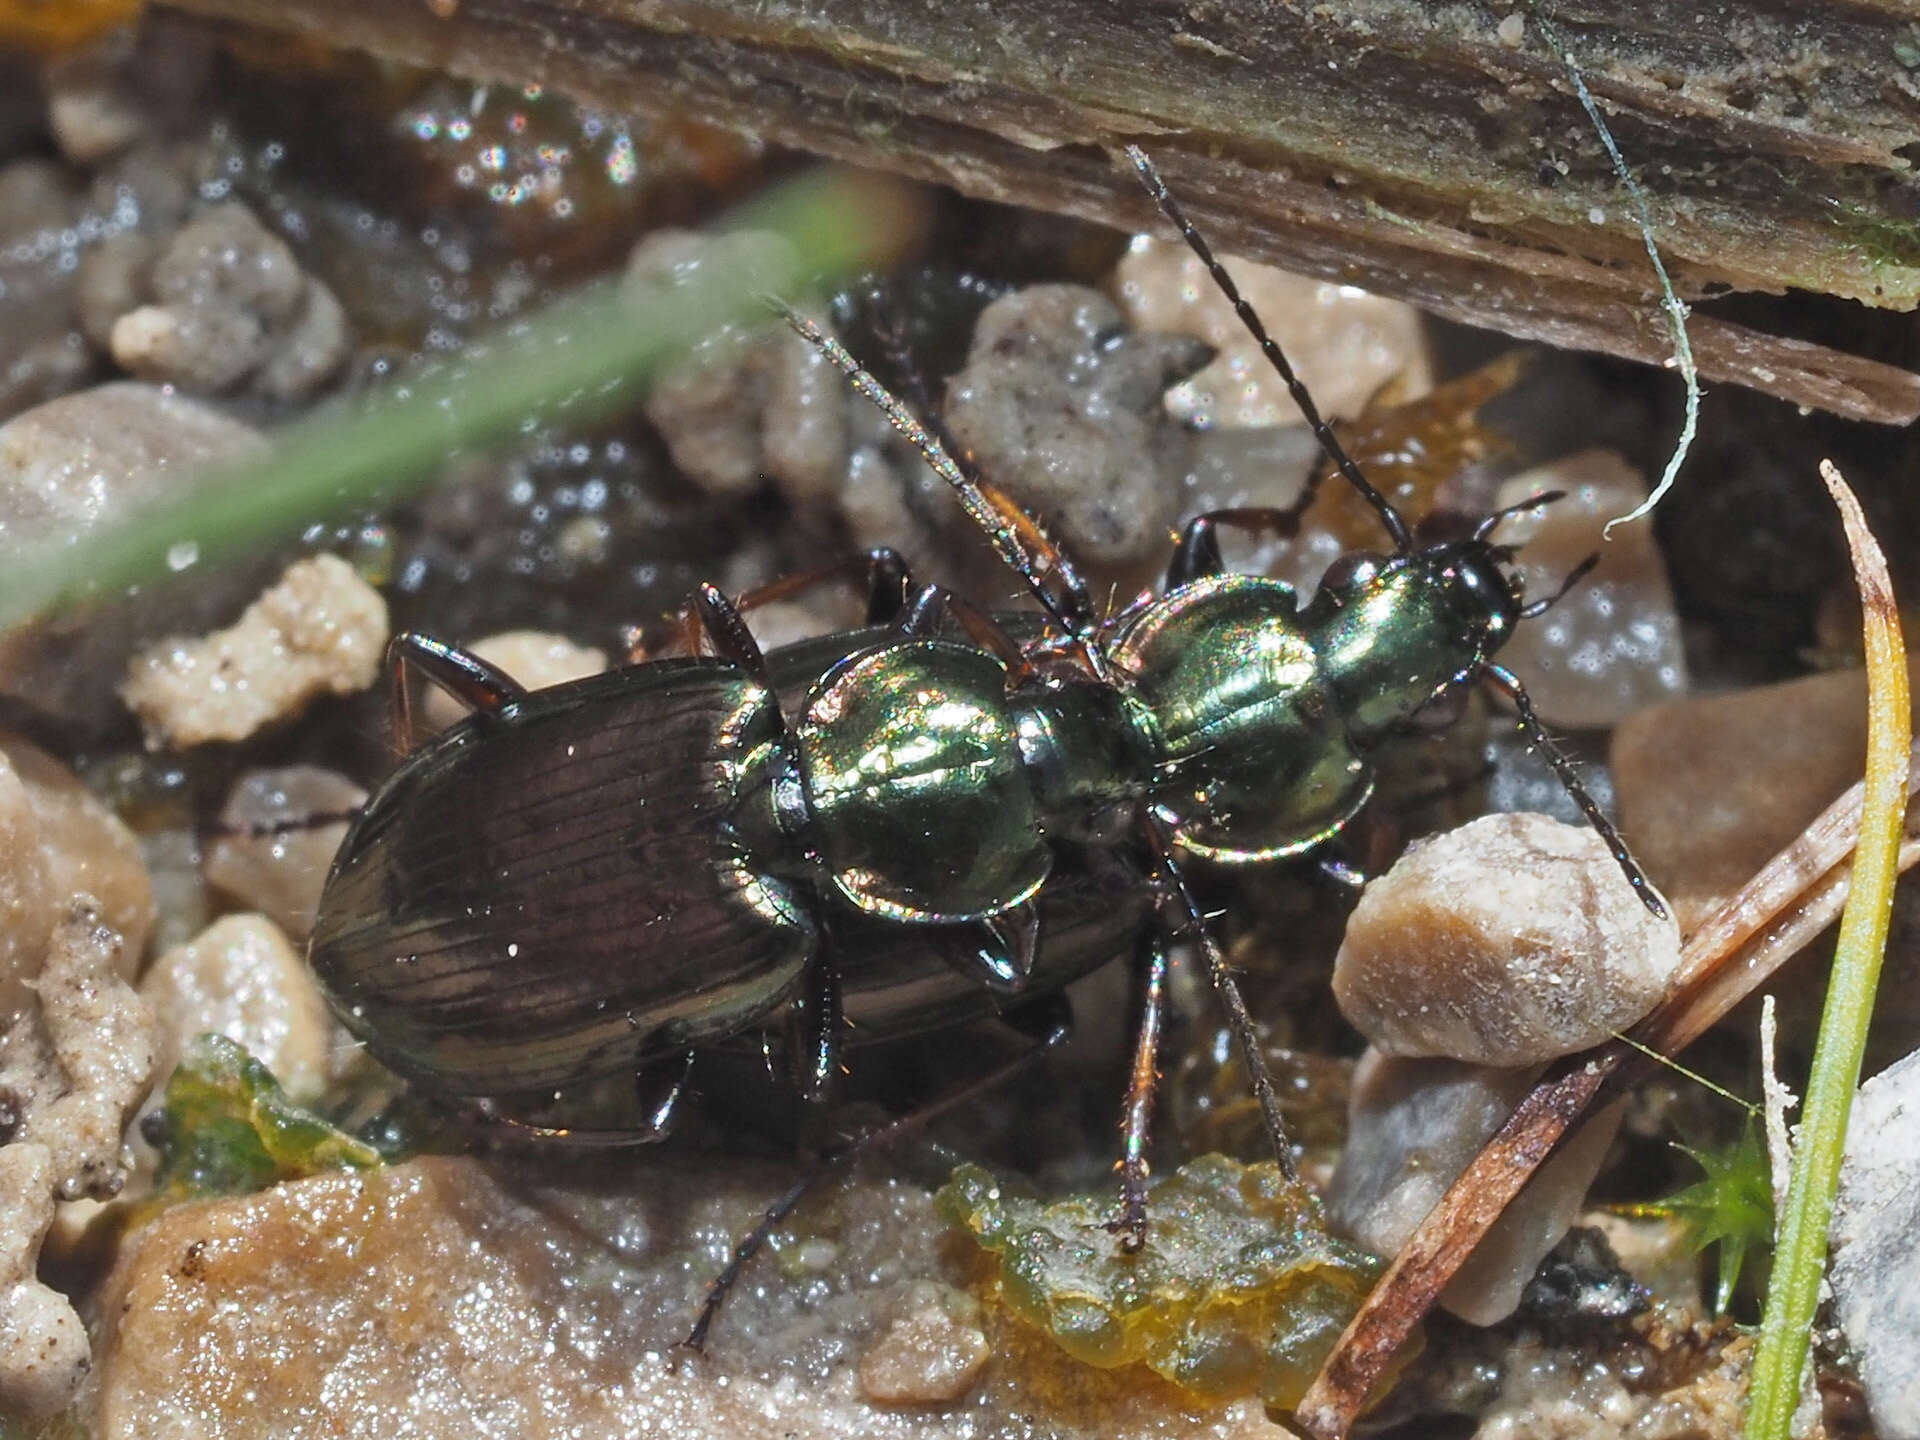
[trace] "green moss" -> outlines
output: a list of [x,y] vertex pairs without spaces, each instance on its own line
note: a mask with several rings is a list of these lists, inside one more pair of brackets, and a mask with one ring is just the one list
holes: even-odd
[[1047,1204],[1006,1194],[987,1170],[962,1165],[937,1197],[941,1211],[998,1261],[1000,1297],[1011,1310],[1048,1333],[1077,1360],[1106,1369],[1141,1362],[1172,1383],[1211,1400],[1258,1392],[1271,1407],[1294,1406],[1380,1271],[1376,1258],[1327,1234],[1313,1193],[1282,1178],[1273,1164],[1243,1165],[1222,1155],[1202,1156],[1154,1186],[1148,1244],[1138,1255],[1123,1254],[1106,1226],[1115,1205],[1111,1192]]
[[1723,1149],[1706,1151],[1675,1145],[1705,1171],[1704,1178],[1661,1201],[1615,1208],[1621,1213],[1642,1218],[1673,1218],[1682,1224],[1695,1251],[1717,1245],[1717,1280],[1714,1304],[1715,1314],[1726,1313],[1748,1256],[1767,1253],[1771,1248],[1774,1226],[1773,1200],[1768,1159],[1751,1119],[1737,1142]]

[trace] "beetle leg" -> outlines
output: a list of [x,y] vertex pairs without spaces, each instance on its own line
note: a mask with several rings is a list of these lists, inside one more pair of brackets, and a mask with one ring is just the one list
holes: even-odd
[[949,618],[958,625],[975,644],[1000,659],[1006,665],[1008,687],[1012,688],[1031,677],[1033,668],[1022,645],[1006,632],[991,615],[944,586],[929,584],[918,589],[894,625],[901,638],[928,639],[937,637]]
[[1204,913],[1178,865],[1174,838],[1162,821],[1148,813],[1143,822],[1146,838],[1158,862],[1161,878],[1183,913],[1180,935],[1195,941],[1202,951],[1210,983],[1220,999],[1237,1049],[1245,1067],[1282,1175],[1291,1182],[1299,1179],[1277,1092],[1259,1045],[1259,1037],[1224,952],[1213,935]]
[[689,623],[699,635],[703,635],[717,657],[737,665],[767,689],[772,689],[763,652],[745,624],[738,607],[715,586],[703,582],[696,589],[688,604]]
[[618,1148],[656,1143],[668,1137],[677,1122],[679,1109],[693,1070],[696,1055],[691,1050],[683,1056],[644,1067],[635,1075],[636,1089],[645,1116],[640,1123],[630,1127],[592,1128],[547,1125],[513,1116],[491,1100],[467,1108],[468,1119],[546,1144],[555,1143],[583,1148]]
[[1062,997],[1048,997],[1033,1014],[1022,1013],[1018,1027],[1029,1033],[1046,1025],[1031,1047],[905,1115],[868,1130],[829,1150],[768,1207],[754,1227],[737,1243],[724,1269],[709,1285],[702,1308],[683,1345],[696,1352],[701,1351],[720,1308],[744,1268],[761,1249],[772,1232],[823,1178],[871,1150],[889,1145],[993,1089],[1066,1039],[1072,1030],[1071,1014]]
[[999,991],[1016,993],[1024,987],[1030,974],[1038,948],[1040,921],[1038,907],[1030,900],[1001,913],[986,917],[979,922],[986,935],[986,939],[973,950],[970,957],[985,970],[988,986]]
[[475,711],[493,712],[528,692],[505,672],[471,652],[418,633],[403,632],[394,636],[387,649],[392,725],[396,745],[403,754],[413,749],[412,710],[409,677],[417,672]]
[[1249,507],[1215,510],[1194,517],[1185,524],[1168,568],[1164,587],[1170,591],[1197,579],[1220,575],[1225,569],[1216,533],[1223,525],[1249,532],[1290,537],[1297,534],[1301,517],[1318,491],[1318,479],[1310,477],[1306,488],[1292,506],[1282,507]]
[[817,955],[808,967],[803,989],[792,1007],[790,1049],[794,1080],[804,1103],[821,1104],[828,1098],[839,1069],[839,1054],[843,1025],[842,995],[837,971],[825,957]]
[[866,625],[892,624],[903,611],[912,592],[910,567],[905,559],[892,547],[876,547],[821,567],[791,575],[743,593],[734,600],[735,609],[743,615],[769,603],[784,600],[832,581],[859,578],[866,590]]
[[[795,574],[745,592],[730,602],[739,615],[834,581],[855,578],[865,586],[865,625],[894,624],[904,611],[909,596],[913,593],[910,566],[892,547],[877,547],[848,556],[839,562]],[[677,644],[686,653],[695,653],[702,630],[694,614],[691,600],[676,619],[677,634],[658,644],[650,644],[639,626],[626,627],[627,663],[638,664],[657,659]]]
[[1136,978],[1139,992],[1136,1008],[1139,1016],[1136,1043],[1122,1115],[1122,1155],[1119,1165],[1122,1189],[1121,1216],[1108,1227],[1119,1234],[1121,1248],[1130,1254],[1143,1248],[1146,1238],[1151,1124],[1160,1074],[1158,1066],[1159,1049],[1165,1022],[1168,958],[1165,938],[1156,926],[1143,936]]

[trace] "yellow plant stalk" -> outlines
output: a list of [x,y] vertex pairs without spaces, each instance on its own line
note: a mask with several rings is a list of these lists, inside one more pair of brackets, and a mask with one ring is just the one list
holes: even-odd
[[1858,1080],[1886,940],[1905,812],[1912,736],[1906,656],[1884,558],[1850,489],[1832,462],[1823,460],[1820,471],[1842,515],[1862,600],[1868,688],[1869,722],[1863,810],[1853,869],[1818,1039],[1752,1377],[1746,1433],[1748,1440],[1787,1440],[1802,1390],[1802,1380],[1828,1245],[1828,1234],[1850,1111]]

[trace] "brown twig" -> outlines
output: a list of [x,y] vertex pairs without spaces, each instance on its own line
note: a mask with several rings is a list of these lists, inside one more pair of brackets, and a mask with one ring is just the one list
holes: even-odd
[[[1636,1084],[1655,1063],[1638,1046],[1663,1055],[1678,1052],[1731,1011],[1837,918],[1848,894],[1864,789],[1857,784],[1837,800],[1696,931],[1685,948],[1673,993],[1627,1037],[1565,1060],[1540,1081],[1410,1237],[1348,1327],[1296,1411],[1295,1420],[1315,1440],[1344,1438],[1397,1351],[1506,1206],[1602,1093]],[[1910,806],[1898,863],[1902,871],[1920,859],[1920,806]],[[1911,763],[1910,784],[1920,784],[1919,747]]]

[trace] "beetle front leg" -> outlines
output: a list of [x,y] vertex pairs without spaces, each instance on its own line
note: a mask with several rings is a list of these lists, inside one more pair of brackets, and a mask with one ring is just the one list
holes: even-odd
[[388,645],[386,661],[389,676],[392,729],[396,745],[404,755],[414,746],[410,677],[416,673],[430,681],[476,712],[489,713],[526,694],[525,688],[499,668],[469,651],[414,632],[396,634]]

